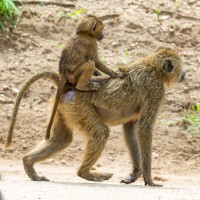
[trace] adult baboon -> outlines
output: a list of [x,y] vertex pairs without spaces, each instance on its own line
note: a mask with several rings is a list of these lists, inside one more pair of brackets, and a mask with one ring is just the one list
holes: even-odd
[[[41,161],[48,158],[57,152],[67,147],[72,140],[74,131],[79,132],[83,132],[86,136],[87,140],[87,144],[83,161],[78,171],[79,176],[91,181],[101,181],[109,179],[113,174],[105,174],[93,173],[90,170],[100,156],[103,150],[109,135],[109,130],[108,126],[123,124],[124,133],[133,163],[133,172],[122,182],[129,183],[134,182],[142,173],[144,179],[145,185],[152,186],[159,186],[152,181],[151,172],[151,158],[152,134],[153,128],[160,105],[165,94],[165,85],[169,85],[172,83],[181,82],[184,78],[186,73],[182,68],[182,62],[180,57],[173,49],[163,48],[150,55],[135,62],[127,67],[118,69],[125,74],[125,78],[120,78],[100,77],[91,80],[97,81],[100,86],[99,90],[95,92],[83,92],[75,90],[66,90],[61,98],[51,132],[50,139],[41,143],[38,147],[24,156],[23,160],[25,171],[32,180],[39,181],[48,180],[47,178],[38,176],[33,166],[37,162]],[[12,139],[12,132],[8,138]],[[7,144],[10,144],[10,139]]]

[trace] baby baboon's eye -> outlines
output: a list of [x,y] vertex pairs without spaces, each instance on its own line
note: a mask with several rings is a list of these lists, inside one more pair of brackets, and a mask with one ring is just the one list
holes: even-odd
[[170,59],[166,59],[168,60],[165,60],[164,64],[164,68],[167,72],[171,72],[172,71],[174,66],[173,65],[171,60]]

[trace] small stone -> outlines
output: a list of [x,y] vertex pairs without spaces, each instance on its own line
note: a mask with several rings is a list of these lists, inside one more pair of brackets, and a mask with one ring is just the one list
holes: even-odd
[[3,95],[0,95],[0,103],[3,104],[12,104],[14,102],[12,100],[6,99],[8,98]]
[[17,88],[13,88],[11,89],[13,94],[16,95],[19,93],[19,89]]
[[50,49],[44,49],[41,54],[47,54],[52,53],[52,50]]
[[114,161],[115,159],[111,157],[108,157],[109,160]]
[[4,91],[9,90],[9,86],[7,85],[3,85],[3,89]]
[[27,149],[29,147],[27,145],[23,145],[22,147],[23,149]]
[[78,149],[78,151],[82,151],[83,150],[80,146]]
[[63,164],[66,164],[66,161],[65,160],[61,160],[62,165]]
[[48,56],[47,61],[56,61],[56,58],[49,57]]
[[35,108],[34,106],[33,110],[36,111],[40,111],[40,109],[39,108]]
[[19,58],[19,63],[22,63],[24,60],[24,58],[22,57]]
[[22,33],[22,37],[28,37],[30,35],[27,33]]
[[139,29],[143,28],[141,25],[133,23],[134,22],[130,22],[125,26],[131,29]]
[[164,20],[166,20],[170,18],[170,16],[166,15],[161,15],[159,18],[159,19]]

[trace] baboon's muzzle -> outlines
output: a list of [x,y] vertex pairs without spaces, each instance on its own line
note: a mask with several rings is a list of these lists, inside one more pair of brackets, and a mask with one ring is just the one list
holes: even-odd
[[184,80],[186,75],[186,72],[187,71],[183,70],[182,71],[180,78],[178,82],[182,82]]

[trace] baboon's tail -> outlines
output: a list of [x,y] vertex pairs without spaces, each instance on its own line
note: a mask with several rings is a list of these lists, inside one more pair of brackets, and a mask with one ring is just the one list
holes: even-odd
[[57,73],[53,71],[44,71],[39,73],[38,73],[34,75],[29,79],[28,79],[20,90],[16,98],[12,115],[10,122],[8,134],[7,139],[5,145],[7,147],[9,147],[11,145],[12,141],[13,132],[16,120],[16,118],[18,111],[21,100],[26,90],[36,81],[43,78],[44,79],[48,79],[52,81],[57,85],[58,85],[59,79],[58,73]]

